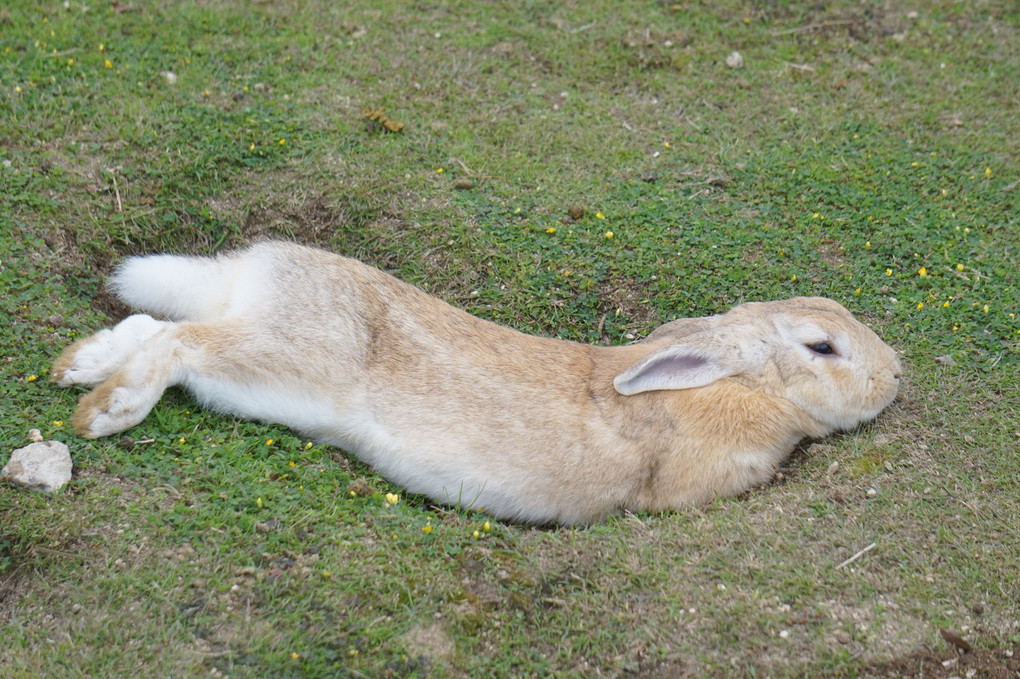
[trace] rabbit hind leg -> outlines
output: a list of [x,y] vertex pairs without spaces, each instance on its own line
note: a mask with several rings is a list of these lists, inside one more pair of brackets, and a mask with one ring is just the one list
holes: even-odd
[[168,323],[150,337],[105,381],[81,399],[72,421],[75,432],[86,438],[98,438],[123,431],[141,422],[151,410],[167,388],[179,384],[186,384],[204,374],[218,377],[225,382],[240,385],[245,380],[237,373],[243,373],[245,361],[237,352],[238,344],[243,346],[246,333],[233,323]]
[[143,314],[128,316],[113,328],[101,330],[90,337],[78,341],[66,348],[54,363],[51,371],[52,379],[62,387],[77,384],[92,386],[102,384],[118,371],[147,340],[169,324]]

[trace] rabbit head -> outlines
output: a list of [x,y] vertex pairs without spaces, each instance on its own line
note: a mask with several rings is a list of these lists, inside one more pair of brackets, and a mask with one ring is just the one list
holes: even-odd
[[625,396],[649,391],[701,387],[726,378],[789,401],[817,422],[818,430],[808,434],[818,436],[871,420],[896,397],[901,368],[896,353],[868,328],[856,320],[843,306],[827,298],[803,297],[788,300],[742,304],[721,315],[697,319],[683,319],[664,325],[651,334],[645,341],[662,345],[613,379],[615,389]]

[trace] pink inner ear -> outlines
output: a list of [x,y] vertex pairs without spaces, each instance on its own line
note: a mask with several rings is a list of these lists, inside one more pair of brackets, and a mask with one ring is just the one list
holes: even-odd
[[621,394],[630,395],[646,391],[688,389],[707,385],[725,376],[728,372],[713,360],[676,348],[661,355],[651,358],[644,363],[623,373],[614,380],[614,385]]
[[701,357],[689,355],[683,355],[681,356],[667,356],[653,362],[648,366],[648,370],[655,372],[663,377],[681,377],[704,368],[709,363],[706,359]]

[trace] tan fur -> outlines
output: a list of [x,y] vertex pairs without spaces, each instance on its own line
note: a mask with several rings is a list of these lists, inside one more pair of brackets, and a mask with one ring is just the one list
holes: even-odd
[[[139,422],[169,384],[182,384],[210,407],[254,418],[282,422],[323,441],[346,447],[409,489],[444,503],[478,506],[502,517],[539,522],[587,522],[620,510],[662,510],[741,492],[766,480],[801,438],[821,436],[871,418],[894,398],[900,368],[894,352],[838,304],[820,297],[742,305],[721,316],[679,320],[662,326],[641,343],[617,347],[598,347],[527,335],[476,318],[370,267],[322,251],[270,242],[216,261],[229,285],[221,293],[222,317],[161,324],[143,317],[135,323],[145,331],[130,339],[141,347],[80,405],[74,428],[84,436],[103,436]],[[130,264],[113,281],[120,295],[142,307],[163,308],[137,272]],[[75,383],[76,355],[89,340],[69,346],[52,369],[58,383]],[[688,367],[706,362],[716,372],[704,386],[685,387]],[[803,344],[838,342],[845,356],[817,356]],[[657,361],[651,370],[641,372],[642,361]]]

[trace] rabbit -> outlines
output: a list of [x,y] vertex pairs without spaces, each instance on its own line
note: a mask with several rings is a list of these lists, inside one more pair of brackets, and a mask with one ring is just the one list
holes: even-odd
[[767,482],[799,441],[854,427],[873,418],[895,399],[902,370],[896,352],[834,300],[814,297],[741,304],[718,316],[673,320],[628,346],[603,347],[528,335],[475,317],[368,265],[318,249],[271,240],[213,258],[158,255],[128,258],[111,277],[111,289],[127,304],[169,320],[138,314],[66,348],[51,370],[57,384],[96,387],[82,398],[72,421],[75,431],[86,439],[107,436],[139,424],[170,385],[181,385],[206,407],[240,417],[282,424],[315,440],[343,448],[407,490],[443,504],[481,509],[499,519],[536,524],[587,524],[621,511],[660,511],[706,503]]

